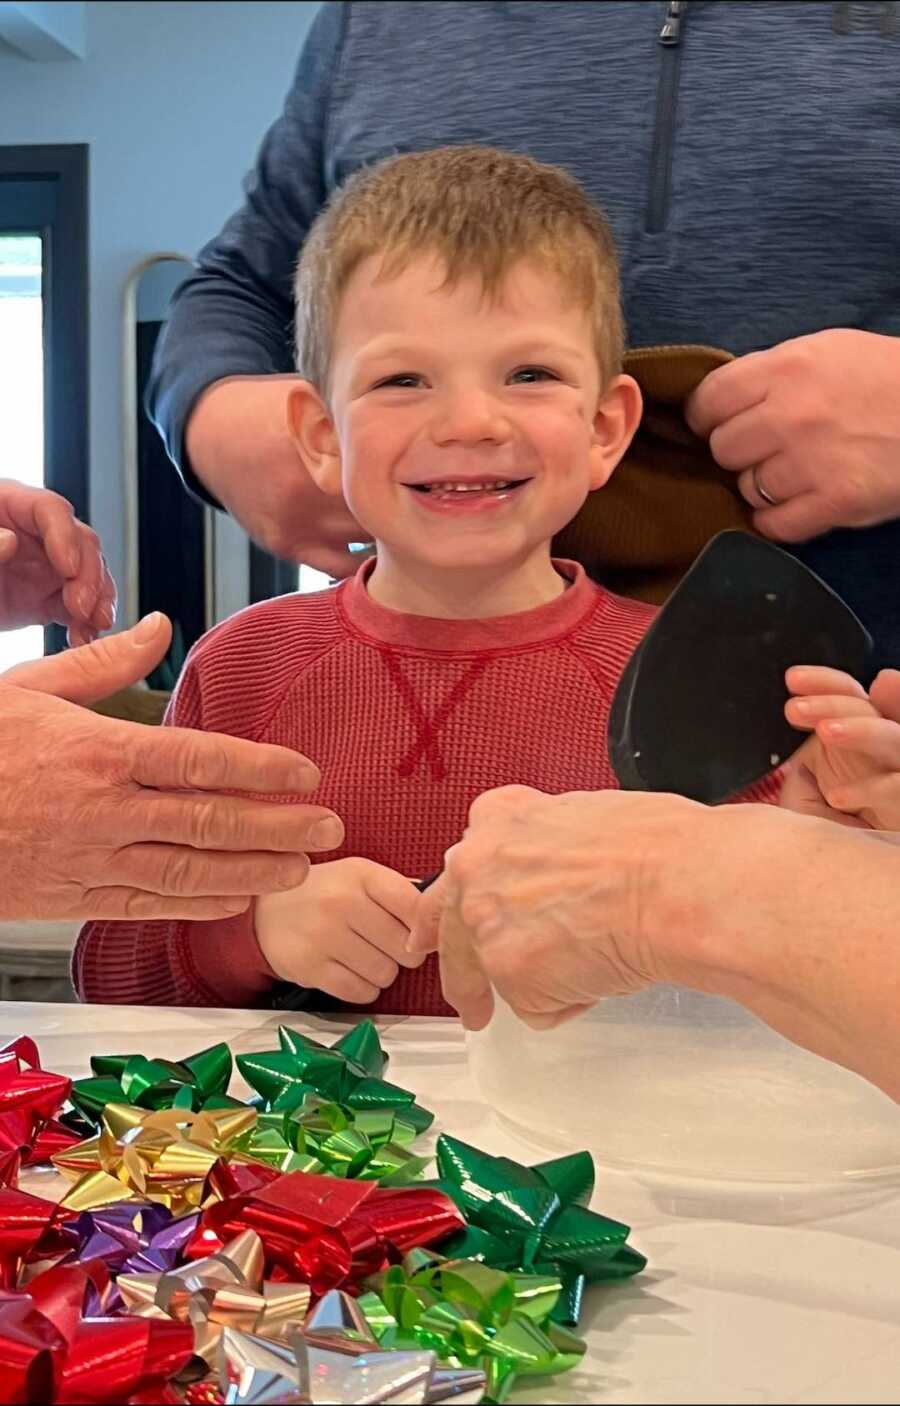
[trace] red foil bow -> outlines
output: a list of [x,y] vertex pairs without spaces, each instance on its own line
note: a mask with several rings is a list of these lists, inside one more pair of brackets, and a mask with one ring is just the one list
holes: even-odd
[[76,1243],[74,1235],[67,1231],[66,1224],[76,1219],[75,1214],[50,1201],[13,1188],[0,1187],[0,1288],[10,1290],[16,1288],[22,1266],[68,1252]]
[[465,1226],[463,1216],[448,1196],[441,1191],[425,1188],[381,1188],[370,1182],[356,1182],[299,1172],[273,1175],[267,1168],[247,1167],[218,1169],[217,1191],[225,1198],[205,1209],[185,1253],[187,1258],[200,1258],[222,1249],[225,1243],[248,1228],[258,1233],[268,1262],[284,1277],[309,1282],[315,1298],[334,1288],[348,1288],[400,1259],[412,1247],[433,1245]]
[[36,1276],[24,1291],[0,1294],[0,1400],[13,1406],[80,1406],[146,1402],[175,1404],[182,1398],[165,1384],[191,1360],[194,1334],[189,1324],[124,1317],[82,1317],[86,1293],[91,1289],[103,1304],[111,1291],[108,1272],[100,1260],[76,1266],[57,1266]]
[[78,1142],[79,1138],[56,1120],[55,1116],[68,1096],[71,1086],[71,1079],[42,1069],[36,1044],[28,1037],[23,1035],[0,1050],[0,1184],[15,1185],[20,1166],[49,1160],[52,1154]]

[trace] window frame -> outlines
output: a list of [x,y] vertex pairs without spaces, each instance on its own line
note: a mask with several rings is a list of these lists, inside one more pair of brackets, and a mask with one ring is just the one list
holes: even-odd
[[[42,291],[44,340],[44,485],[69,500],[81,521],[90,522],[89,485],[89,249],[88,204],[89,150],[87,143],[51,145],[0,145],[0,184],[37,182],[53,189],[52,213],[35,231],[35,222],[24,219],[18,227],[0,220],[0,234],[40,233],[42,240]],[[65,631],[55,624],[45,630],[45,653],[53,653],[65,647]],[[15,465],[4,469],[14,477]]]

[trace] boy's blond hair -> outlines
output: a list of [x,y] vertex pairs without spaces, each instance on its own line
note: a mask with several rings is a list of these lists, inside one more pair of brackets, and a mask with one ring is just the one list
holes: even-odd
[[538,261],[560,278],[573,300],[591,311],[602,384],[621,370],[624,337],[616,253],[609,225],[577,181],[562,169],[492,148],[468,145],[390,157],[351,175],[316,219],[300,255],[295,281],[297,369],[324,394],[329,378],[333,332],[340,298],[355,268],[370,255],[382,256],[382,277],[393,277],[418,255],[435,252],[446,266],[445,286],[451,287],[465,275],[480,275],[487,298],[497,298],[511,266],[524,257]]

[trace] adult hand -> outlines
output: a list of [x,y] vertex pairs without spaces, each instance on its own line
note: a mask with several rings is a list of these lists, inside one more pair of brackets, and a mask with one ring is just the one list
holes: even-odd
[[494,988],[523,1021],[538,1029],[575,1016],[601,997],[632,992],[654,981],[672,982],[739,1001],[788,1039],[857,1071],[900,1101],[900,951],[895,938],[900,922],[900,851],[872,831],[857,831],[766,805],[736,804],[711,808],[673,796],[616,791],[550,796],[518,786],[483,794],[472,807],[466,837],[447,854],[445,874],[422,899],[410,945],[418,953],[439,946],[445,994],[470,1028],[481,1028],[491,1018]]
[[307,850],[329,850],[342,842],[343,824],[326,808],[231,795],[235,791],[290,796],[315,790],[320,778],[314,764],[288,749],[187,729],[146,727],[101,716],[73,704],[92,702],[145,676],[164,657],[172,632],[166,617],[155,614],[127,632],[8,671],[0,680],[0,918],[222,918],[247,909],[252,895],[297,886],[308,872]]
[[[754,523],[763,535],[785,542],[801,542],[837,527],[866,527],[900,516],[900,338],[849,329],[830,329],[784,342],[770,349],[745,355],[709,373],[684,407],[687,421],[697,434],[708,438],[713,456],[723,468],[739,473],[739,490],[755,510]],[[776,504],[768,504],[760,489]]]
[[116,589],[105,563],[96,533],[75,518],[71,504],[54,492],[0,479],[0,630],[54,622],[67,627],[69,643],[76,646],[93,640],[102,631],[110,628],[115,621]]
[[365,535],[341,499],[325,494],[312,482],[288,433],[287,402],[297,376],[233,376],[216,382],[200,397],[187,424],[185,444],[192,469],[204,485],[258,544],[281,559],[301,562],[337,578],[352,574],[360,560],[348,551],[348,542],[365,540]]
[[491,1019],[494,987],[523,1020],[536,1028],[554,1025],[583,1011],[602,995],[628,993],[663,977],[659,951],[644,929],[641,847],[670,836],[670,827],[686,824],[706,809],[676,797],[584,792],[553,796],[526,787],[510,786],[481,794],[471,807],[465,838],[446,853],[444,875],[423,895],[410,944],[414,952],[439,949],[444,995],[469,1028],[480,1028]]

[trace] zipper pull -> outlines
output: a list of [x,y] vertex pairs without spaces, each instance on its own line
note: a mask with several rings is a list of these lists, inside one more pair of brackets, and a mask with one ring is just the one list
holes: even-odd
[[669,0],[663,25],[658,36],[659,42],[665,46],[675,46],[680,42],[682,22],[686,8],[686,0]]

